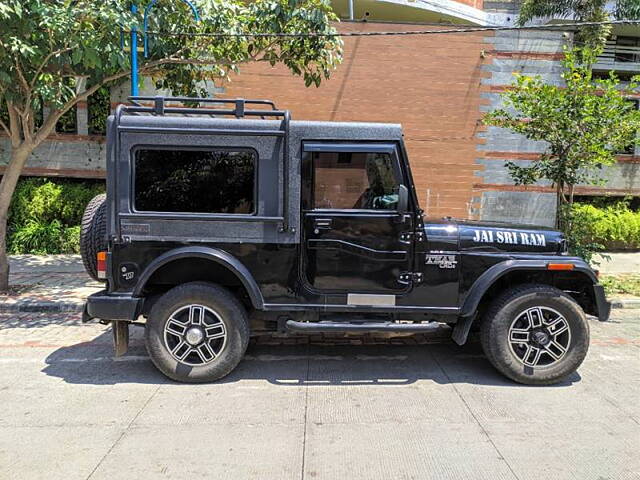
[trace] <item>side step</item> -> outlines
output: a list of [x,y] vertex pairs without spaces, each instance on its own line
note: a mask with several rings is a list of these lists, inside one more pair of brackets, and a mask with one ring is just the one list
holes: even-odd
[[389,322],[376,322],[354,323],[325,321],[319,322],[300,322],[289,319],[286,323],[286,329],[293,332],[302,333],[332,333],[355,332],[365,333],[372,332],[418,333],[429,331],[433,331],[437,324],[414,324],[408,323],[404,324]]

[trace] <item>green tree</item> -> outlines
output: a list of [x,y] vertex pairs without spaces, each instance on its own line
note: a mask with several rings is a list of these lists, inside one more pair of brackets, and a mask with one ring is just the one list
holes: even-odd
[[[66,112],[104,86],[122,80],[129,75],[129,56],[121,47],[121,40],[134,26],[141,30],[142,10],[137,16],[129,13],[130,2],[125,0],[92,1],[84,0],[0,0],[0,128],[10,137],[10,158],[0,184],[0,291],[7,288],[9,271],[6,253],[7,214],[16,183],[31,152],[53,132],[57,122]],[[162,0],[152,10],[150,31],[166,33],[149,35],[149,57],[140,59],[139,72],[157,79],[159,85],[181,95],[204,94],[201,82],[225,76],[244,62],[259,61],[285,65],[293,74],[302,76],[307,86],[320,83],[340,63],[342,44],[338,37],[317,36],[288,38],[284,37],[214,36],[209,34],[289,33],[308,32],[336,33],[330,22],[337,20],[326,0],[196,0],[201,21],[195,22],[190,11],[183,2]],[[39,115],[44,105],[51,113],[41,121]],[[179,35],[184,32],[199,35]]]
[[[516,184],[525,185],[547,180],[555,187],[557,200],[556,225],[568,233],[570,225],[566,217],[572,204],[575,184],[600,184],[599,173],[602,167],[616,163],[616,153],[637,142],[640,128],[640,113],[627,98],[629,91],[638,91],[638,83],[632,82],[623,88],[613,73],[606,79],[594,79],[590,66],[595,59],[594,51],[586,50],[579,53],[574,49],[565,51],[563,80],[565,85],[559,86],[545,84],[541,78],[518,75],[511,89],[502,94],[503,107],[487,114],[484,120],[486,124],[510,129],[532,140],[547,142],[547,147],[538,160],[526,166],[509,161],[506,165]],[[587,63],[577,63],[578,56]]]
[[[517,22],[520,26],[536,18],[552,17],[561,18],[570,18],[578,22],[605,22],[612,18],[619,19],[640,19],[640,0],[615,0],[612,12],[607,9],[608,0],[523,0]],[[576,34],[576,42],[592,49],[599,49],[603,47],[611,31],[611,25],[581,27]]]

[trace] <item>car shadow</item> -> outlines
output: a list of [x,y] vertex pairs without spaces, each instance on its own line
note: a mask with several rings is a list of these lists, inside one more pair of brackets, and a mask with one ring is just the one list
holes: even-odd
[[[479,344],[474,337],[462,348],[443,336],[441,329],[431,335],[421,336],[419,342],[411,338],[397,339],[380,339],[378,343],[357,345],[364,340],[354,337],[346,339],[319,339],[300,344],[285,344],[285,342],[300,342],[300,339],[272,339],[278,345],[262,344],[261,340],[252,340],[244,359],[233,372],[216,383],[226,384],[251,380],[257,380],[280,386],[300,386],[409,385],[422,380],[445,384],[468,384],[528,388],[536,388],[518,384],[508,379],[495,370],[483,354]],[[141,329],[136,328],[132,330],[129,353],[120,358],[114,358],[111,334],[109,330],[90,341],[57,349],[46,358],[43,373],[71,384],[111,385],[120,384],[178,384],[160,373],[153,365],[146,353]],[[576,373],[554,387],[568,386],[580,380],[580,375]]]

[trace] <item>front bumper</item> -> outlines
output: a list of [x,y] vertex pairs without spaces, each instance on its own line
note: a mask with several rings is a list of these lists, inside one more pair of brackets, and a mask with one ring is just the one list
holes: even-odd
[[597,314],[599,321],[606,321],[609,319],[610,313],[612,307],[611,302],[607,301],[606,298],[604,288],[602,285],[596,284],[593,287],[594,291]]
[[83,323],[95,318],[112,321],[133,321],[137,319],[142,309],[143,299],[134,297],[128,294],[123,294],[107,293],[105,289],[90,295],[87,299],[84,309],[83,318]]

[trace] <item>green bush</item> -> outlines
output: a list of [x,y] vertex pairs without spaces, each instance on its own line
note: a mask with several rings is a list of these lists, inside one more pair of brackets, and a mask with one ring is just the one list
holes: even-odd
[[53,180],[41,178],[28,178],[20,181],[16,189],[9,212],[8,229],[8,252],[14,254],[28,253],[37,254],[78,253],[80,224],[84,209],[89,201],[97,194],[104,192],[104,183],[95,181]]
[[89,134],[106,135],[106,120],[110,113],[110,91],[108,87],[102,87],[89,97],[87,104],[88,106],[88,126]]
[[600,208],[590,204],[577,203],[573,206],[571,214],[571,227],[569,231],[569,240],[573,245],[574,253],[579,254],[579,248],[610,251],[623,250],[640,250],[640,212],[631,210],[628,201],[623,200],[612,205]]

